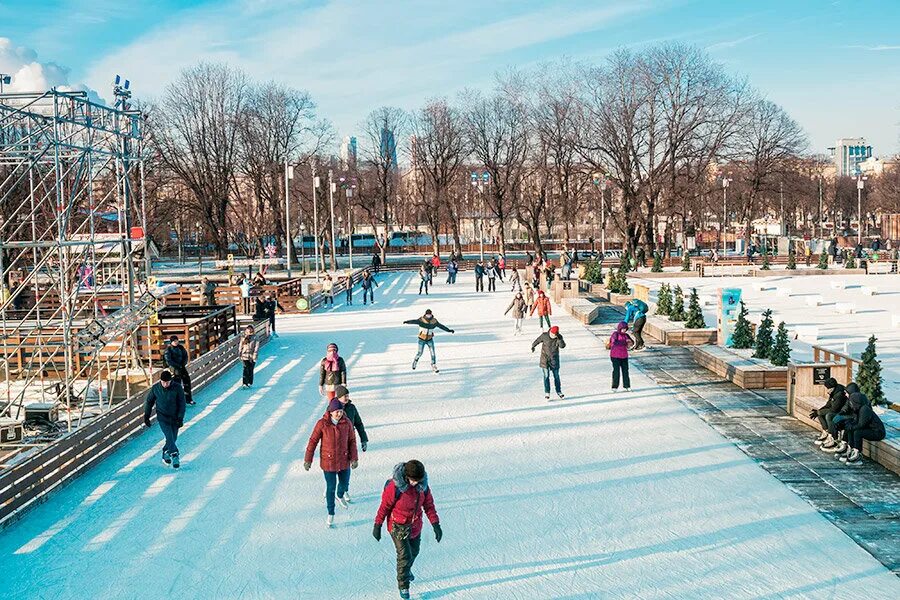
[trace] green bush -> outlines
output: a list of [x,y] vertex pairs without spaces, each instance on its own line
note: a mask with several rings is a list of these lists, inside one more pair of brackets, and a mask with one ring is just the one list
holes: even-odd
[[828,270],[828,259],[826,251],[825,252],[824,248],[819,257],[819,261],[817,267],[819,269],[824,270]]
[[596,259],[592,259],[585,262],[583,278],[587,281],[593,284],[603,283],[603,279],[602,262]]
[[679,285],[674,288],[672,307],[669,315],[670,321],[677,322],[684,321],[686,317],[685,312],[683,292]]
[[743,301],[741,301],[738,317],[732,337],[732,347],[738,349],[745,349],[753,347],[754,343],[754,339],[753,330],[750,322],[747,318],[749,311],[746,307]]
[[657,298],[657,307],[656,314],[666,316],[670,315],[673,300],[672,297],[672,290],[668,284],[663,283],[660,288]]
[[793,244],[791,244],[788,254],[787,267],[788,270],[792,270],[796,269],[796,253]]
[[650,272],[658,273],[663,272],[663,259],[660,252],[654,253],[653,264]]
[[776,366],[786,366],[790,358],[790,354],[791,350],[786,327],[782,320],[778,326],[773,346],[769,354],[770,362]]
[[866,348],[862,355],[862,361],[858,369],[857,374],[856,381],[861,391],[866,395],[873,405],[886,402],[882,387],[881,362],[877,359],[876,348],[876,344],[877,338],[873,335],[870,337]]
[[686,249],[683,254],[682,263],[682,271],[687,272],[691,271],[691,261],[689,253]]
[[698,294],[696,288],[693,288],[690,295],[687,317],[685,324],[686,327],[692,329],[698,329],[703,328],[706,326],[699,300]]
[[855,256],[853,253],[848,253],[845,262],[845,268],[849,269],[853,269],[857,267]]
[[756,358],[768,358],[772,348],[774,323],[771,317],[772,313],[772,309],[766,309],[762,314],[762,319],[756,333],[755,350],[753,356]]

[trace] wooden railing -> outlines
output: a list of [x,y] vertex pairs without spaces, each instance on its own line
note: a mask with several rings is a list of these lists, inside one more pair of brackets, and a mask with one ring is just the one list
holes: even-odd
[[[147,392],[143,391],[134,395],[77,429],[64,435],[44,448],[14,465],[0,471],[0,525],[4,524],[52,491],[95,465],[144,429],[143,420],[143,406]],[[195,391],[202,389],[237,362],[240,338],[235,336],[220,345],[214,350],[192,361],[188,367]],[[256,331],[262,345],[268,340],[267,323],[256,323]]]
[[[236,309],[234,305],[208,307],[187,305],[185,306],[165,306],[158,312],[158,322],[149,326],[149,356],[156,364],[161,365],[164,353],[171,335],[177,335],[191,358],[201,356],[217,347],[236,333],[237,327]],[[148,348],[148,327],[144,326],[138,330],[138,348],[142,356],[147,356]]]
[[818,363],[827,363],[835,365],[833,369],[842,371],[841,376],[834,376],[840,381],[844,381],[848,382],[853,381],[855,372],[862,361],[847,354],[840,352],[813,345],[813,362]]

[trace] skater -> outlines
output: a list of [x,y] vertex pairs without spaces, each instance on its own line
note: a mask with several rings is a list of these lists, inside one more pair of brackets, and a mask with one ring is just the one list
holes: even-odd
[[[353,426],[358,436],[359,442],[359,447],[362,452],[366,452],[367,448],[368,438],[363,422],[355,404],[352,403],[349,392],[346,387],[342,385],[338,385],[335,390],[335,398],[343,404],[345,417]],[[348,477],[342,498],[348,504],[352,503],[349,491],[350,478]]]
[[559,326],[554,326],[549,329],[549,332],[542,333],[533,343],[531,349],[533,353],[537,345],[542,345],[540,360],[540,366],[542,370],[545,395],[545,399],[549,401],[550,397],[550,375],[553,375],[555,391],[560,399],[564,399],[564,394],[562,393],[559,373],[560,365],[559,350],[566,347],[565,341],[559,333]]
[[484,280],[485,268],[482,262],[480,260],[474,267],[475,280],[476,292],[484,292]]
[[255,335],[254,325],[248,325],[245,329],[244,334],[240,341],[239,354],[243,364],[243,373],[242,382],[243,386],[248,388],[252,386],[254,378],[254,371],[258,356],[259,346],[259,342]]
[[213,306],[216,304],[215,297],[215,293],[216,285],[204,276],[201,280],[201,292],[202,296],[201,305],[206,306]]
[[163,370],[160,376],[160,380],[152,386],[145,400],[144,407],[144,423],[146,427],[151,428],[150,418],[152,409],[156,408],[157,421],[166,440],[162,452],[162,459],[166,465],[170,464],[177,470],[180,466],[179,452],[176,443],[179,428],[183,426],[183,422],[186,406],[185,393],[180,383],[173,380],[173,375],[167,370]]
[[427,345],[430,352],[432,370],[436,373],[440,373],[436,366],[436,357],[433,337],[435,328],[439,328],[449,333],[453,334],[454,330],[448,328],[439,322],[433,315],[432,311],[428,308],[423,316],[417,319],[404,321],[404,324],[419,325],[418,342],[418,351],[412,363],[412,370],[416,369],[417,363]]
[[879,416],[874,412],[866,395],[860,392],[850,394],[848,401],[852,416],[845,424],[845,429],[848,440],[848,448],[835,454],[836,458],[849,465],[860,464],[862,457],[862,440],[877,441],[883,440],[886,435],[885,427]]
[[530,284],[527,281],[524,285],[524,297],[526,305],[526,314],[530,313],[534,304],[534,292]]
[[492,292],[496,291],[496,279],[499,274],[499,270],[495,262],[492,260],[487,267],[486,274],[488,278],[488,291]]
[[838,384],[834,377],[826,379],[824,386],[828,392],[828,399],[825,404],[821,408],[812,410],[809,414],[809,418],[818,420],[822,428],[822,432],[814,441],[815,445],[820,446],[829,439],[829,433],[832,429],[834,417],[838,415],[845,406],[847,399],[846,389],[845,386]]
[[510,277],[511,291],[515,291],[518,289],[521,293],[522,289],[520,278],[518,269],[514,267],[512,271],[512,275]]
[[542,331],[545,321],[548,328],[551,327],[550,318],[552,311],[549,299],[545,294],[543,290],[538,290],[537,298],[529,313],[532,316],[536,310],[539,316],[539,321]]
[[513,310],[513,317],[515,322],[514,331],[514,335],[518,335],[522,333],[522,324],[525,314],[526,307],[525,300],[521,291],[516,294],[516,295],[504,313],[504,315],[508,314],[510,310]]
[[345,301],[346,305],[352,306],[353,302],[353,287],[354,285],[352,277],[352,272],[348,272],[344,277],[346,281],[346,291]]
[[251,284],[249,278],[242,278],[239,283],[239,287],[241,295],[243,314],[249,315],[251,311],[251,296],[250,298]]
[[333,290],[334,284],[333,280],[330,274],[326,274],[322,286],[322,291],[324,298],[325,302],[325,306],[334,306],[334,294]]
[[374,304],[374,287],[380,286],[368,270],[365,270],[363,274],[361,285],[363,292],[364,305],[367,305],[367,297],[372,304]]
[[610,352],[610,357],[612,364],[612,390],[617,390],[620,382],[620,374],[624,390],[629,392],[630,388],[630,381],[628,361],[628,350],[629,346],[634,344],[633,340],[627,332],[627,323],[623,322],[618,323],[616,331],[612,333],[606,345]]
[[649,309],[648,305],[642,300],[636,298],[629,301],[625,304],[626,310],[624,322],[629,323],[633,319],[633,333],[635,341],[634,351],[639,351],[645,348],[645,344],[642,335],[642,331],[646,322],[646,315]]
[[192,388],[190,375],[187,368],[187,364],[189,361],[187,350],[181,346],[177,335],[170,336],[170,344],[164,354],[164,361],[169,368],[174,379],[182,385],[187,404],[194,405],[195,403],[192,397]]
[[497,260],[498,274],[502,282],[506,276],[506,261],[505,257],[502,253]]
[[381,259],[380,255],[377,250],[372,257],[372,266],[374,273],[378,274],[381,264]]
[[347,382],[347,372],[345,362],[343,358],[339,356],[338,346],[334,343],[331,343],[327,346],[326,355],[320,363],[320,368],[319,387],[320,395],[326,395],[326,399],[329,401],[335,397],[335,391],[338,386],[346,386]]
[[428,295],[428,289],[430,281],[430,276],[427,269],[426,265],[421,265],[419,270],[420,282],[419,290],[418,294],[421,295],[424,287],[425,294]]
[[440,257],[436,254],[431,258],[432,271],[429,273],[430,277],[429,285],[433,284],[433,275],[439,271],[441,264]]
[[447,265],[447,272],[448,274],[446,284],[455,284],[458,270],[458,264],[452,257]]
[[395,465],[392,477],[384,485],[381,502],[375,518],[373,536],[377,541],[381,540],[382,523],[387,520],[389,533],[395,546],[397,555],[397,578],[401,598],[409,599],[409,585],[414,579],[411,569],[420,551],[421,535],[423,526],[422,511],[426,515],[434,530],[435,540],[439,543],[442,538],[442,531],[424,466],[418,459]]
[[351,470],[358,466],[358,451],[353,426],[344,414],[343,405],[338,399],[332,399],[322,418],[317,422],[309,439],[304,458],[304,469],[309,472],[316,448],[321,441],[320,463],[326,483],[326,505],[327,511],[326,526],[332,528],[335,509],[335,495],[343,508],[349,508],[344,496],[349,482]]
[[275,320],[276,310],[280,310],[282,314],[286,311],[283,308],[274,296],[272,296],[270,292],[266,292],[264,298],[263,303],[264,313],[269,323],[269,329],[272,337],[278,337],[275,328]]
[[426,260],[423,264],[424,269],[427,280],[428,286],[432,285],[433,281],[433,275],[435,268],[433,260]]

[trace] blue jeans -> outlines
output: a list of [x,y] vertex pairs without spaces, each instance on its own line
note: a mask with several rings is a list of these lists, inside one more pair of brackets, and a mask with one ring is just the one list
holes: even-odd
[[165,443],[163,449],[163,455],[171,455],[179,453],[176,443],[178,431],[178,427],[172,424],[159,419],[157,421],[162,432],[165,438]]
[[329,515],[334,515],[335,511],[335,494],[340,497],[348,491],[351,472],[350,468],[344,470],[335,472],[323,471],[326,484],[326,500],[327,510]]
[[423,353],[425,347],[427,346],[430,350],[431,362],[432,366],[436,364],[436,358],[434,345],[433,338],[426,341],[421,339],[418,340],[418,351],[415,357],[414,361],[417,362]]
[[557,394],[561,394],[561,386],[559,374],[559,366],[546,368],[542,367],[544,388],[545,394],[550,394],[550,376],[552,372],[554,380],[554,386]]
[[363,288],[363,294],[364,292],[363,301],[365,305],[367,301],[367,297],[372,302],[374,302],[374,288],[369,287],[371,288]]

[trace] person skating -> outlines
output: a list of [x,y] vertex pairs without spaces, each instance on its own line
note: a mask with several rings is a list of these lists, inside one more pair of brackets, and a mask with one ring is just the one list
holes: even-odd
[[522,289],[520,278],[520,275],[518,269],[514,267],[512,270],[512,273],[509,280],[511,284],[511,291],[517,291],[515,290],[521,291]]
[[322,290],[325,302],[325,306],[331,305],[333,308],[334,302],[334,289],[333,291],[334,284],[333,280],[330,274],[326,274],[322,284]]
[[453,329],[448,328],[439,322],[433,315],[432,311],[428,308],[423,316],[417,319],[404,321],[403,324],[419,325],[418,342],[418,351],[412,363],[412,368],[414,371],[426,345],[430,352],[432,370],[437,374],[439,371],[436,366],[436,357],[434,343],[434,329],[439,328],[452,334],[455,333]]
[[877,441],[883,440],[886,435],[885,427],[879,416],[873,410],[869,400],[865,394],[858,392],[850,395],[848,401],[852,416],[845,424],[845,429],[848,440],[848,448],[834,455],[840,460],[850,465],[859,464],[862,458],[862,440]]
[[526,314],[531,313],[532,307],[534,303],[535,298],[533,289],[530,284],[526,282],[523,289],[526,306]]
[[549,318],[552,314],[552,310],[549,299],[545,294],[543,290],[538,290],[538,294],[534,304],[531,309],[529,314],[532,315],[537,311],[541,328],[543,330],[545,321],[548,328],[551,327],[550,318]]
[[432,260],[426,260],[423,264],[424,269],[427,279],[427,283],[429,286],[433,284],[433,276],[435,269],[434,263],[432,258]]
[[447,265],[447,273],[448,275],[446,283],[449,284],[455,284],[458,270],[458,263],[452,257]]
[[361,287],[363,291],[363,300],[365,306],[367,303],[367,297],[370,302],[374,304],[374,287],[380,286],[368,270],[365,270],[363,274],[361,282]]
[[419,271],[420,282],[418,295],[421,295],[424,288],[424,290],[426,295],[428,295],[428,290],[430,282],[430,277],[426,265],[421,265]]
[[846,387],[840,384],[833,378],[829,378],[824,382],[824,386],[828,392],[828,401],[820,408],[811,410],[808,417],[818,420],[822,428],[822,432],[814,441],[815,445],[820,446],[828,440],[834,418],[843,408],[847,400]]
[[268,320],[270,333],[271,333],[272,337],[278,337],[275,328],[275,322],[276,310],[280,310],[282,314],[286,311],[283,308],[274,296],[272,296],[270,292],[266,292],[263,301],[263,308],[265,316]]
[[475,286],[476,292],[484,292],[484,282],[485,268],[482,262],[480,261],[474,266],[475,282]]
[[491,261],[488,265],[486,270],[486,274],[488,279],[488,291],[492,292],[496,291],[496,279],[499,274],[499,270],[495,262]]
[[441,265],[441,261],[438,255],[436,253],[431,259],[432,270],[429,273],[429,284],[433,286],[433,275],[439,271]]
[[[368,437],[361,417],[355,404],[353,404],[348,389],[343,385],[338,385],[335,389],[335,398],[343,404],[345,418],[348,419],[356,431],[359,442],[359,447],[362,452],[367,452]],[[348,477],[347,484],[342,498],[349,504],[351,500],[349,489],[350,478]]]
[[514,335],[518,335],[522,333],[522,323],[525,316],[526,304],[522,293],[521,291],[517,293],[504,313],[504,315],[508,314],[512,309],[515,324],[514,325]]
[[388,531],[395,546],[397,557],[396,565],[398,585],[401,599],[409,599],[409,584],[415,579],[411,569],[421,549],[421,535],[423,526],[422,513],[424,512],[433,528],[436,541],[440,543],[443,535],[424,465],[416,459],[395,465],[391,479],[384,484],[381,502],[375,517],[373,536],[377,541],[381,540],[382,525],[387,520]]
[[346,282],[345,299],[345,304],[351,306],[352,306],[353,302],[353,289],[354,285],[352,276],[352,272],[348,270],[344,278]]
[[187,404],[194,405],[195,403],[192,397],[192,387],[190,375],[187,368],[189,360],[188,354],[185,348],[181,345],[177,335],[170,336],[170,343],[164,354],[164,362],[169,368],[175,380],[179,382],[183,388]]
[[338,399],[332,399],[323,417],[316,423],[307,445],[304,460],[304,469],[309,472],[317,445],[321,443],[320,456],[320,463],[326,483],[325,495],[327,512],[326,524],[329,528],[333,526],[335,507],[335,495],[343,508],[349,508],[344,498],[349,482],[351,469],[358,467],[358,451],[353,426],[344,413],[343,405]]
[[506,276],[506,258],[502,253],[497,260],[496,264],[498,269],[498,274],[502,282]]
[[542,346],[540,357],[540,366],[542,370],[545,395],[545,399],[550,400],[550,375],[553,375],[555,391],[560,399],[564,399],[564,395],[561,390],[561,385],[559,372],[560,366],[559,350],[566,347],[565,341],[559,331],[559,327],[553,326],[546,332],[542,333],[533,343],[531,349],[533,353],[539,344]]
[[250,294],[251,288],[251,284],[249,278],[242,278],[238,286],[240,290],[242,304],[243,314],[249,315],[251,311],[251,298]]
[[642,331],[646,323],[646,315],[649,309],[648,305],[640,299],[634,298],[625,304],[626,310],[624,322],[629,323],[633,320],[632,331],[635,342],[634,351],[639,351],[645,348],[645,344],[642,335]]
[[335,391],[338,386],[346,386],[347,382],[347,371],[344,359],[339,356],[339,350],[337,344],[331,343],[327,345],[326,356],[321,360],[320,365],[319,390],[321,395],[326,395],[328,402],[335,397]]
[[612,390],[618,390],[620,379],[620,374],[623,387],[625,391],[630,391],[630,380],[628,360],[628,350],[629,346],[633,345],[634,341],[627,332],[628,325],[624,321],[617,324],[616,330],[611,335],[606,347],[610,352],[610,358],[612,365]]
[[212,306],[216,305],[215,296],[216,283],[211,282],[205,275],[201,280],[201,292],[202,298],[201,305],[206,306]]
[[165,464],[170,464],[177,470],[180,466],[180,455],[176,444],[178,431],[182,427],[186,408],[185,393],[180,383],[173,380],[173,375],[167,370],[163,370],[160,376],[160,380],[152,386],[145,400],[144,407],[144,423],[146,427],[151,428],[150,418],[152,410],[156,409],[157,421],[165,439],[162,454],[162,459]]
[[253,325],[249,325],[244,329],[244,334],[241,339],[239,349],[239,356],[243,364],[243,368],[242,385],[249,388],[253,385],[255,365],[257,361],[259,348],[259,342],[256,337]]
[[381,259],[380,255],[377,250],[372,257],[372,266],[374,273],[378,274],[381,264]]

